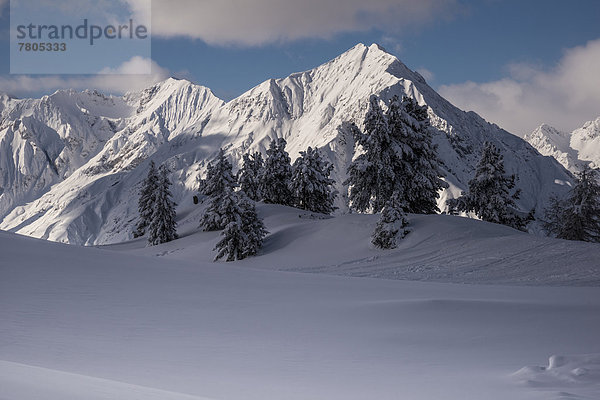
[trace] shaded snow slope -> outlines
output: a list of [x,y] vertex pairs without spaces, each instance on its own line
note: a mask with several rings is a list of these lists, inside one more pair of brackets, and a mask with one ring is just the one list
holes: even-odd
[[[300,272],[322,273],[348,276],[393,279],[424,280],[442,282],[526,285],[563,285],[600,286],[600,244],[560,240],[527,234],[504,226],[460,217],[441,215],[409,215],[411,233],[393,250],[378,250],[369,243],[378,217],[373,215],[347,214],[332,218],[284,206],[259,204],[258,209],[270,233],[259,256],[236,262],[242,266]],[[155,255],[169,259],[196,262],[211,262],[215,254],[212,250],[219,238],[220,232],[203,232],[198,230],[198,221],[203,206],[188,209],[181,217],[179,231],[183,237],[179,240],[159,246],[146,248],[144,239],[106,247],[110,249],[143,255]]]
[[[166,246],[149,249],[147,254],[162,253],[162,257],[133,254],[135,242],[118,246],[120,251],[62,245],[0,232],[0,398],[13,400],[134,399],[317,400],[411,399],[416,400],[536,400],[559,399],[565,392],[586,399],[599,398],[598,381],[589,361],[575,360],[569,365],[590,370],[588,377],[573,381],[555,379],[550,386],[522,385],[522,378],[512,374],[526,365],[541,365],[552,354],[600,354],[600,295],[599,288],[479,286],[356,278],[262,270],[240,263],[208,263],[201,260],[209,255],[197,252],[213,239],[212,234],[191,234]],[[321,248],[306,249],[297,231],[299,218],[287,209],[271,210],[261,207],[276,240],[268,240],[270,254],[252,259],[268,270],[305,256],[312,262]],[[308,220],[305,232],[312,231],[317,239],[328,241],[335,253],[323,255],[329,262],[346,260],[353,248],[343,246],[345,232],[336,229],[368,224],[371,217],[349,215],[329,222],[337,231],[330,232],[316,220]],[[477,236],[516,235],[502,228],[464,219],[435,217],[415,221],[413,238],[424,242],[410,245],[433,251],[423,236],[432,235],[430,220],[467,222]],[[179,249],[184,258],[169,257],[169,249]],[[445,249],[449,243],[439,239],[440,248]],[[401,261],[401,249],[392,256]],[[540,375],[530,378],[540,382],[544,377]],[[431,279],[423,270],[423,279]]]
[[560,132],[554,128],[545,124],[542,125],[529,135],[525,135],[525,139],[542,154],[548,156],[552,156],[568,169],[572,172],[578,172],[584,164],[589,164],[595,168],[600,167],[600,116],[598,119],[586,122],[583,126],[569,133],[564,132]]
[[108,244],[130,239],[136,213],[137,191],[150,159],[158,163],[167,163],[173,172],[175,198],[180,205],[189,202],[197,187],[197,179],[203,175],[207,163],[222,145],[232,158],[234,165],[239,166],[242,155],[248,151],[264,151],[273,137],[285,137],[292,160],[308,146],[320,146],[335,166],[334,176],[340,193],[337,204],[341,212],[347,210],[344,182],[347,166],[356,155],[352,136],[337,129],[342,121],[353,120],[361,124],[368,105],[369,96],[376,93],[385,103],[394,95],[409,95],[427,107],[450,187],[442,193],[439,204],[443,209],[446,199],[459,195],[471,177],[484,141],[493,141],[504,153],[507,171],[518,175],[517,187],[523,191],[518,204],[526,211],[543,209],[551,193],[563,191],[571,177],[555,160],[542,156],[524,141],[485,121],[475,113],[461,111],[437,94],[422,77],[377,45],[366,46],[359,44],[333,60],[311,70],[293,74],[286,78],[268,80],[227,103],[218,99],[206,88],[181,80],[169,79],[139,93],[130,93],[122,98],[105,97],[95,92],[78,93],[66,91],[38,100],[16,100],[2,97],[0,140],[0,228],[35,237],[75,244]]

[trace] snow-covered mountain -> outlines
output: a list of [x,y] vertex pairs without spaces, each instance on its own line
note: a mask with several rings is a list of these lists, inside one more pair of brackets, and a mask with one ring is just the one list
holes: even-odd
[[[292,160],[309,145],[321,147],[333,163],[339,192],[346,193],[340,182],[344,180],[347,166],[355,154],[353,139],[348,133],[337,131],[342,121],[351,120],[361,124],[371,94],[376,94],[385,102],[395,95],[408,95],[427,106],[449,185],[440,198],[442,209],[447,198],[456,197],[470,179],[484,142],[492,141],[503,151],[508,172],[518,174],[517,186],[523,191],[518,204],[525,210],[542,209],[551,193],[564,190],[571,176],[555,159],[542,156],[525,141],[484,120],[476,114],[459,110],[435,92],[422,77],[377,45],[367,46],[360,44],[333,60],[309,71],[293,74],[283,79],[271,79],[226,103],[214,96],[210,90],[183,80],[169,79],[139,93],[130,93],[122,97],[106,96],[96,92],[59,91],[41,99],[17,100],[3,95],[0,99],[0,229],[52,240],[77,244],[103,244],[128,240],[137,215],[137,192],[150,158],[159,163],[166,162],[173,172],[175,198],[181,204],[190,202],[207,162],[223,146],[238,166],[243,153],[257,150],[264,151],[273,137],[285,137]],[[337,205],[342,211],[346,209],[346,197],[341,195]]]
[[578,172],[581,167],[587,163],[594,167],[600,167],[600,116],[595,120],[586,122],[582,127],[570,132],[561,132],[549,125],[543,124],[530,134],[525,136],[525,139],[542,154],[546,156],[552,156],[557,160],[566,168],[572,172]]

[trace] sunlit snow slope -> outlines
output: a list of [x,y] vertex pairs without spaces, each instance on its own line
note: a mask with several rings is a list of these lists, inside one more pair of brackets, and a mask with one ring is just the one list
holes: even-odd
[[522,195],[519,204],[525,212],[543,209],[551,193],[565,190],[565,183],[571,179],[567,171],[552,158],[542,156],[525,141],[485,121],[475,113],[461,111],[437,94],[422,77],[377,45],[367,46],[360,44],[335,59],[312,70],[293,74],[283,79],[271,79],[226,103],[215,97],[209,89],[181,80],[169,79],[139,93],[130,93],[122,98],[110,97],[94,92],[61,91],[37,100],[20,100],[0,96],[0,228],[36,237],[76,244],[102,244],[119,242],[130,238],[136,215],[137,191],[150,159],[167,164],[173,171],[176,201],[181,204],[189,203],[207,163],[220,147],[224,147],[238,166],[243,153],[256,150],[264,151],[272,137],[285,137],[292,160],[308,146],[322,147],[335,166],[334,177],[338,183],[340,212],[346,210],[346,188],[341,186],[348,165],[355,155],[353,137],[337,129],[342,121],[351,120],[361,123],[367,108],[369,95],[376,94],[385,102],[395,95],[408,95],[427,106],[450,187],[441,194],[440,205],[443,209],[446,198],[457,196],[471,177],[484,141],[492,141],[503,151],[508,172],[517,174]]
[[561,132],[554,128],[545,124],[542,125],[529,135],[524,138],[542,154],[547,156],[551,156],[558,160],[563,166],[573,172],[579,171],[583,165],[588,164],[595,168],[600,167],[600,117],[595,120],[586,122],[583,126],[569,133],[565,132]]

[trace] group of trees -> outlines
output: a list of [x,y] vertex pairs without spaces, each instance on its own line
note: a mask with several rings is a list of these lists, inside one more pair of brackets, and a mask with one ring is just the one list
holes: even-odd
[[381,248],[396,248],[396,238],[404,236],[407,232],[404,228],[407,226],[406,213],[432,214],[438,212],[437,203],[440,189],[448,187],[442,178],[441,162],[437,154],[437,148],[433,143],[426,106],[420,106],[411,98],[405,97],[401,100],[395,95],[384,113],[376,96],[372,96],[364,122],[364,133],[353,123],[344,123],[340,129],[352,132],[355,142],[363,152],[351,164],[348,170],[349,199],[351,208],[359,212],[383,212],[372,238],[372,243]]
[[475,170],[475,175],[468,183],[468,190],[455,199],[448,199],[447,204],[450,214],[465,213],[473,212],[479,218],[484,221],[506,225],[524,231],[527,219],[519,214],[515,202],[519,197],[520,192],[518,190],[511,193],[515,186],[516,175],[506,175],[502,154],[497,147],[490,142],[486,142],[483,147],[482,154]]
[[[226,157],[223,148],[212,162],[208,164],[206,178],[200,183],[200,192],[209,198],[209,205],[201,218],[200,225],[206,231],[222,230],[221,237],[215,248],[217,252],[215,260],[225,257],[227,261],[239,260],[256,254],[262,245],[267,232],[263,222],[257,215],[255,201],[292,206],[315,212],[329,214],[334,211],[335,193],[333,189],[334,182],[330,177],[333,167],[322,155],[318,149],[309,148],[301,153],[293,165],[285,148],[287,142],[282,138],[271,141],[265,161],[259,152],[244,155],[242,167],[236,177],[233,172],[232,165]],[[151,161],[147,177],[143,181],[138,204],[139,218],[134,233],[134,238],[148,234],[148,245],[156,245],[177,239],[175,204],[170,190],[169,171],[164,165],[157,170],[155,164]]]
[[262,200],[266,203],[286,205],[309,211],[330,214],[335,210],[334,203],[336,194],[333,188],[335,181],[329,177],[333,170],[333,165],[325,159],[318,149],[310,147],[305,151],[301,151],[300,155],[292,165],[290,157],[285,149],[287,142],[282,138],[271,141],[266,153],[266,159],[264,161],[260,152],[243,155],[243,164],[238,174],[239,187],[252,199],[256,201]]
[[[524,231],[528,222],[533,221],[533,210],[526,216],[517,209],[515,200],[519,198],[519,191],[510,192],[515,188],[515,175],[506,175],[502,156],[498,148],[490,143],[484,143],[482,155],[476,169],[474,178],[469,181],[467,191],[462,193],[457,199],[451,199],[447,201],[450,214],[461,212],[472,212],[479,218],[484,221],[506,225]],[[551,197],[549,205],[544,211],[544,218],[541,222],[545,230],[550,234],[562,239],[595,242],[600,242],[600,187],[598,170],[585,166],[581,172],[576,175],[575,183],[565,198],[561,199],[555,196]]]
[[242,167],[235,178],[232,167],[222,148],[216,159],[207,166],[207,176],[201,183],[200,192],[210,198],[210,204],[201,219],[201,227],[206,231],[222,230],[221,239],[214,249],[218,252],[215,260],[225,257],[227,261],[239,260],[256,254],[262,245],[267,232],[262,221],[257,215],[254,201],[263,201],[267,203],[288,205],[311,211],[330,214],[334,209],[333,204],[335,197],[332,186],[335,182],[329,178],[333,168],[331,164],[324,160],[320,152],[310,147],[291,165],[289,154],[285,151],[286,141],[282,138],[271,141],[265,161],[259,152],[244,155]]
[[543,223],[546,230],[557,237],[562,239],[595,242],[600,242],[600,174],[597,169],[593,169],[586,165],[576,176],[575,184],[564,199],[556,197],[551,197],[549,206],[545,211],[545,219]]
[[169,177],[169,170],[165,165],[161,165],[157,171],[155,163],[151,160],[147,176],[142,183],[138,205],[139,217],[138,222],[134,231],[134,237],[139,237],[147,234],[147,241],[150,246],[168,242],[177,239],[176,205],[172,198],[172,194],[170,190],[171,184]]
[[[397,241],[409,233],[406,213],[431,214],[439,212],[437,205],[440,190],[446,187],[436,147],[433,143],[426,106],[420,106],[413,99],[393,97],[385,111],[381,108],[379,98],[371,96],[362,132],[354,123],[343,123],[340,129],[352,134],[361,154],[351,162],[348,170],[349,206],[356,212],[382,213],[371,238],[375,246],[386,249],[397,247]],[[317,148],[307,147],[292,165],[283,137],[271,141],[264,160],[260,152],[244,154],[241,168],[236,176],[222,148],[214,161],[208,164],[206,179],[201,181],[200,192],[211,200],[201,219],[201,227],[206,231],[222,230],[221,237],[215,248],[217,252],[215,259],[238,260],[257,254],[268,231],[256,213],[255,201],[292,206],[317,213],[331,214],[335,209],[334,180],[330,178],[333,168]],[[450,214],[473,213],[481,220],[506,225],[523,231],[533,216],[533,210],[527,215],[517,209],[515,200],[519,199],[519,190],[514,190],[516,175],[506,175],[502,153],[493,143],[485,142],[473,177],[468,183],[468,189],[446,203]],[[542,222],[546,230],[557,238],[600,242],[600,189],[598,171],[586,166],[577,176],[576,183],[565,199],[553,197]],[[138,205],[139,219],[134,232],[135,238],[147,234],[149,246],[177,239],[175,205],[171,194],[168,168],[162,164],[159,169],[151,161],[147,177],[143,182]]]
[[256,254],[262,245],[267,232],[262,220],[258,216],[253,200],[249,198],[245,191],[241,190],[236,191],[237,182],[232,171],[232,166],[221,149],[216,159],[207,166],[207,178],[202,181],[201,192],[210,199],[209,205],[201,219],[200,226],[206,231],[222,230],[221,239],[214,248],[217,252],[215,260],[225,257],[227,261],[240,260]]

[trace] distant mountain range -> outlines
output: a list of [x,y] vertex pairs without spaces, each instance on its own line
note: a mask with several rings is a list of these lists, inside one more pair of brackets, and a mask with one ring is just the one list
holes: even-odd
[[190,202],[207,163],[222,146],[237,167],[246,151],[264,151],[273,137],[285,137],[292,160],[308,146],[320,146],[335,166],[334,176],[341,194],[336,202],[342,213],[347,210],[344,182],[347,167],[355,155],[353,137],[337,129],[343,121],[352,120],[361,125],[371,94],[378,95],[385,103],[394,95],[407,95],[427,106],[449,187],[441,195],[439,206],[445,209],[445,200],[459,195],[472,175],[484,141],[494,142],[503,151],[507,171],[518,175],[517,187],[523,190],[518,205],[525,210],[541,211],[552,193],[565,191],[573,176],[553,158],[544,157],[527,142],[484,120],[477,113],[459,110],[434,91],[422,77],[379,46],[359,44],[333,60],[311,70],[293,74],[286,78],[268,80],[229,102],[222,101],[207,88],[172,78],[139,92],[129,93],[122,97],[107,96],[97,92],[64,90],[39,99],[16,99],[0,95],[0,229],[60,242],[90,245],[113,243],[130,239],[137,215],[137,192],[150,160],[167,164],[173,172],[174,194],[178,203]]
[[571,132],[562,132],[548,125],[543,124],[530,134],[525,136],[525,139],[543,155],[553,157],[557,160],[566,168],[572,172],[576,172],[580,170],[583,165],[588,164],[595,168],[600,168],[600,116],[597,119],[586,123],[581,127]]

